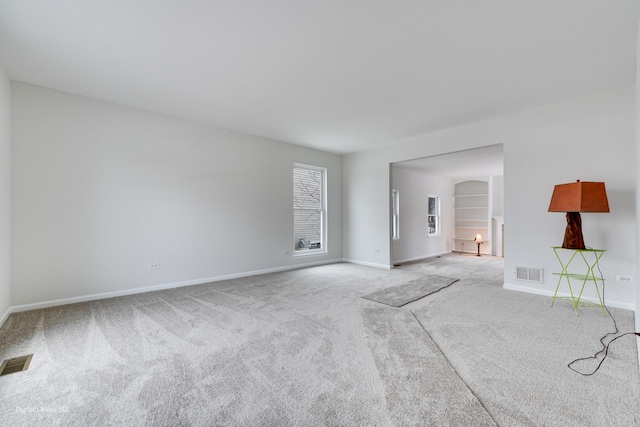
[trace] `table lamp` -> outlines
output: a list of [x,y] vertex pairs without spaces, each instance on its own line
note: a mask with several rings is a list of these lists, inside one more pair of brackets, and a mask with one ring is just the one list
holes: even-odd
[[581,221],[580,212],[597,213],[610,212],[604,182],[582,182],[579,180],[573,183],[561,184],[555,186],[549,207],[547,212],[566,212],[567,225],[562,246],[563,248],[574,249],[585,249],[581,225]]
[[480,246],[483,242],[483,240],[481,234],[477,234],[474,240],[477,244],[478,248],[478,251],[477,256],[481,256],[480,253]]

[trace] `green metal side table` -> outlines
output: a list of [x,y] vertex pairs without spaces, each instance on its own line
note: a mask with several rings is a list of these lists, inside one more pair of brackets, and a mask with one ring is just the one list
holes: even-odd
[[[587,282],[593,282],[604,316],[606,316],[606,311],[600,293],[598,285],[598,281],[603,282],[604,278],[600,275],[599,277],[595,275],[594,269],[598,268],[598,263],[606,250],[596,249],[568,249],[557,246],[552,246],[554,252],[561,266],[561,273],[552,273],[559,276],[558,283],[551,304],[552,308],[557,295],[562,279],[565,278],[569,289],[570,297],[576,315],[578,315],[577,309],[584,289]],[[586,268],[586,273],[574,273],[570,272],[571,264],[576,259],[582,259]],[[576,300],[571,284],[571,280],[583,282]],[[593,254],[593,260],[588,260],[589,254]],[[567,255],[560,255],[566,251]]]

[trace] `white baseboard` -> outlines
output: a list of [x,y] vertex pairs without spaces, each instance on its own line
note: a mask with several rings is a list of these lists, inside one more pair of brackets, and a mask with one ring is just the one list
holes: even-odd
[[391,269],[392,266],[390,265],[374,263],[364,261],[349,259],[343,258],[342,261],[348,263],[366,266],[377,268],[387,269]]
[[[640,313],[636,310],[635,317],[635,323],[636,327],[635,331],[640,333]],[[636,336],[636,341],[637,345],[638,353],[639,371],[640,369],[640,336]],[[639,309],[640,307],[635,306]]]
[[12,312],[12,307],[9,307],[4,314],[0,318],[0,327],[2,327],[2,326]]
[[82,296],[46,301],[35,303],[16,306],[11,306],[0,320],[0,328],[11,313],[15,313],[58,306],[124,296],[150,292],[187,286],[197,285],[220,281],[271,273],[286,271],[315,266],[328,264],[341,263],[341,259],[326,260],[275,268],[211,277],[171,283],[142,287]]
[[[531,288],[526,286],[516,285],[504,283],[503,288],[505,289],[551,297],[553,298],[554,292],[547,290]],[[608,300],[609,301],[605,301],[606,306],[620,308],[635,311],[635,304],[631,304]],[[581,299],[589,302],[599,304],[599,302],[596,298],[583,296],[582,295]],[[570,297],[569,293],[558,292],[557,297]]]
[[393,261],[393,264],[405,263],[408,262],[420,260],[449,254],[451,253],[449,250],[448,252],[444,252],[427,255],[423,255],[421,256],[404,259],[398,260]]

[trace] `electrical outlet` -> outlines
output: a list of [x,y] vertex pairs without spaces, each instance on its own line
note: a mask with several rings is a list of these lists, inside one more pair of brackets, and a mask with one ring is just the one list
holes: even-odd
[[158,269],[159,267],[159,263],[155,262],[154,263],[150,263],[149,265],[149,269]]
[[616,281],[621,282],[633,282],[634,280],[632,276],[616,275]]

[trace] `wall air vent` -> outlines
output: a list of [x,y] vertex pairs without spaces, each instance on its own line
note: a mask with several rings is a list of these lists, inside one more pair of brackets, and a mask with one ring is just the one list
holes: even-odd
[[533,282],[538,283],[544,283],[544,270],[541,268],[515,267],[515,276],[517,280]]

